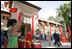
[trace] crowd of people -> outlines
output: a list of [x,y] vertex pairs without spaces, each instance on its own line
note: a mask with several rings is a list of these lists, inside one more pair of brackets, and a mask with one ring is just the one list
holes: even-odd
[[61,41],[60,34],[56,33],[56,30],[54,34],[53,35],[53,36],[55,40],[54,45],[58,44],[56,45],[61,46],[62,46],[61,42],[59,41]]
[[[4,46],[4,48],[18,48],[18,37],[20,39],[21,38],[21,35],[18,35],[18,33],[17,33],[18,31],[16,30],[16,28],[13,28],[14,30],[11,30],[12,28],[10,27],[8,30],[5,31],[1,30],[1,46]],[[50,32],[47,32],[47,34],[44,34],[40,32],[39,34],[39,37],[37,36],[39,38],[39,40],[48,40],[48,45],[51,46],[51,42],[52,40],[55,40],[54,45],[56,45],[57,44],[58,46],[63,45],[60,43],[60,34],[56,33],[56,30],[55,33],[53,35],[50,35]],[[16,23],[16,20],[15,19],[13,19],[14,21],[13,21],[14,23],[12,24],[13,26],[12,27],[14,27],[16,24],[15,23]],[[32,42],[32,39],[30,37],[29,38],[26,38],[27,41],[30,38]],[[8,21],[12,21],[12,19]],[[9,25],[9,22],[8,22],[8,25]],[[12,33],[12,31],[15,31]],[[29,35],[26,35],[26,36],[29,36]],[[36,38],[36,36],[34,38]],[[11,28],[11,29],[10,28]],[[16,30],[16,31],[15,30]],[[17,31],[17,32],[16,31]],[[15,33],[16,32],[16,33]],[[14,34],[13,33],[14,33]],[[31,36],[32,37],[32,36]],[[36,40],[36,39],[35,40]]]
[[[1,33],[1,46],[4,46],[6,48],[18,48],[18,37],[21,38],[21,36],[17,34],[18,33],[14,30],[16,32],[16,33],[12,32],[15,34],[11,34],[10,32],[11,30],[9,29],[5,31],[2,30]],[[56,32],[52,35],[50,35],[50,32],[47,32],[47,34],[44,34],[40,32],[39,35],[39,37],[37,36],[38,37],[40,41],[41,40],[48,40],[48,45],[51,46],[51,44],[52,40],[56,41],[54,43],[55,47],[56,45],[61,46],[63,44],[60,43],[61,39],[60,38],[60,34],[59,34],[55,31]],[[16,21],[15,19],[14,23],[15,25],[15,21]],[[13,24],[12,28],[14,26]],[[36,38],[36,35],[35,37],[33,38]],[[31,41],[33,40],[31,39],[30,37]],[[26,40],[27,40],[27,39],[26,38]],[[37,39],[35,39],[35,40],[36,40]],[[12,30],[12,31],[13,31],[13,30]]]
[[[15,19],[9,19],[7,23],[8,30],[4,31],[3,30],[2,28],[1,31],[1,46],[4,46],[4,48],[18,48],[18,37],[21,38],[21,37],[18,33],[18,31],[19,25],[20,27],[23,20],[23,15],[21,19],[17,24],[17,20]],[[58,45],[59,46],[63,44],[60,43],[61,39],[60,36],[62,35],[58,34],[55,30],[55,33],[52,35],[50,35],[50,32],[47,32],[47,34],[41,33],[40,31],[39,36],[39,40],[48,40],[48,44],[51,45],[51,41],[54,40],[55,40],[54,45]],[[29,38],[29,35],[30,34],[32,33],[30,33],[32,31],[28,30],[30,31],[28,34],[27,36],[26,34],[27,38],[26,39],[27,41],[30,37],[30,39],[31,41],[32,42],[33,42],[31,38],[31,34],[30,36]],[[27,45],[28,45],[28,44],[27,43]]]
[[[7,28],[8,28],[8,30],[6,30],[7,32],[1,31],[2,33],[1,35],[4,35],[4,37],[3,36],[0,36],[4,38],[1,39],[1,43],[5,43],[3,44],[4,45],[4,48],[17,48],[18,47],[18,43],[17,40],[18,40],[18,33],[17,33],[17,30],[18,30],[19,26],[21,26],[21,24],[23,20],[23,15],[20,21],[17,23],[17,20],[16,19],[9,19],[7,23]],[[8,40],[8,44],[6,45],[6,44]],[[8,38],[6,38],[7,36]],[[3,32],[4,32],[4,33]],[[5,38],[4,37],[5,37]],[[4,40],[3,39],[4,39]],[[4,42],[3,42],[4,41]],[[1,44],[2,45],[2,44]],[[6,45],[6,46],[5,46]]]
[[39,35],[39,40],[43,40],[43,39],[48,41],[48,45],[51,46],[51,42],[54,40],[55,41],[54,43],[55,47],[56,45],[61,46],[62,46],[61,41],[60,43],[61,39],[61,35],[59,34],[55,31],[53,35],[50,35],[50,32],[48,30],[47,34],[44,34],[40,32]]

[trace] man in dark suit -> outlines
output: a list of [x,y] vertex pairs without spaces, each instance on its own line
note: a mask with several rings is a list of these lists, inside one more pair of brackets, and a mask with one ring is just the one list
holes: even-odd
[[55,40],[54,45],[58,44],[56,45],[60,46],[61,45],[60,40],[60,35],[56,33],[56,30],[55,33],[53,35]]

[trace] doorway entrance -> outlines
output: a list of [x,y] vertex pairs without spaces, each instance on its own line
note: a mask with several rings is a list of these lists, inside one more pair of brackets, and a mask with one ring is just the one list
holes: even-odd
[[31,24],[23,23],[22,22],[21,29],[21,36],[26,36],[26,35],[31,28]]

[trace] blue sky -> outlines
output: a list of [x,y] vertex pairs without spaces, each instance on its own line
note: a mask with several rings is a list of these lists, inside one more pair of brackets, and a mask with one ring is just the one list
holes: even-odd
[[65,3],[69,3],[71,1],[26,1],[37,6],[41,7],[42,8],[38,13],[39,17],[47,19],[50,15],[51,16],[56,17],[57,13],[56,15],[56,10],[59,6],[64,4]]

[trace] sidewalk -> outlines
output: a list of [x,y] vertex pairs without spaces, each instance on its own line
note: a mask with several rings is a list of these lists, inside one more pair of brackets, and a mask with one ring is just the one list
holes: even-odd
[[61,41],[62,46],[58,47],[59,46],[54,46],[53,42],[52,41],[51,46],[48,45],[48,41],[41,41],[41,48],[71,48],[71,43],[67,42],[68,43],[62,43]]
[[60,48],[71,48],[71,43],[70,42],[64,43],[61,42],[63,46],[59,47]]
[[[71,43],[70,42],[64,43],[61,42],[62,46],[59,47],[54,45],[52,40],[51,45],[51,46],[48,45],[48,41],[44,41],[42,40],[40,41],[41,43],[41,48],[71,48]],[[5,48],[3,46],[0,48]]]

